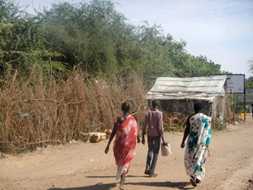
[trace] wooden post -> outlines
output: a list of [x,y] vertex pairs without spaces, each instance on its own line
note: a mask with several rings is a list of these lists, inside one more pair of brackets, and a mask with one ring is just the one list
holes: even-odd
[[245,73],[244,76],[244,123],[246,120],[246,84]]

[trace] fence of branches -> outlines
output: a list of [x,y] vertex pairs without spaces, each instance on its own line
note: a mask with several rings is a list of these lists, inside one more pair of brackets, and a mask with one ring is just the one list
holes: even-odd
[[49,144],[66,143],[74,139],[77,140],[80,138],[81,132],[102,131],[112,127],[115,117],[120,113],[120,104],[124,101],[129,99],[132,104],[132,111],[141,114],[144,104],[144,88],[142,82],[137,75],[129,75],[123,79],[114,79],[106,80],[98,78],[94,79],[89,79],[84,73],[74,72],[66,79],[62,80],[51,79],[44,80],[43,74],[39,72],[32,72],[28,78],[22,80],[17,71],[15,74],[1,82],[0,101],[0,151],[5,152],[16,152],[31,149]]

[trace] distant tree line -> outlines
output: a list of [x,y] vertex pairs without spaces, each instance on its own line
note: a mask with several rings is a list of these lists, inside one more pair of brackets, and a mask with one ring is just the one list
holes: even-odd
[[129,24],[124,16],[115,9],[114,4],[110,1],[93,0],[75,5],[68,3],[55,4],[49,9],[34,15],[30,15],[23,11],[10,1],[6,0],[0,0],[0,69],[2,76],[17,69],[25,76],[30,70],[34,66],[42,68],[45,73],[57,77],[61,77],[65,75],[76,67],[92,75],[97,75],[101,74],[108,76],[115,74],[126,75],[130,70],[139,73],[147,81],[158,76],[177,76],[181,77],[202,76],[221,73],[220,65],[215,63],[203,56],[193,56],[185,50],[186,43],[182,41],[175,41],[171,35],[164,35],[158,26],[151,26],[144,24],[140,26],[136,26]]

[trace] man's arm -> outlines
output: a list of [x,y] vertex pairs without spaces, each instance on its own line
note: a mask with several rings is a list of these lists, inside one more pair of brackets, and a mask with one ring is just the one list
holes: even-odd
[[136,118],[133,114],[133,118],[134,117],[137,124],[137,130],[138,128],[137,133],[137,143],[140,143],[141,142],[140,133],[140,125],[138,123],[137,116]]
[[145,144],[145,136],[147,128],[148,122],[148,116],[147,115],[149,114],[145,114],[144,123],[142,127],[142,144]]
[[161,112],[160,111],[161,115],[160,113],[159,124],[159,131],[162,141],[163,144],[166,144],[165,137],[164,139],[164,134],[163,119],[163,113]]

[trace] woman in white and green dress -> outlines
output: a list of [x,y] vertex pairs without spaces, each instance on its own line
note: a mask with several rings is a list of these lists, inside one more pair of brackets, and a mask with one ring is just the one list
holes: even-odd
[[185,163],[186,172],[190,177],[190,181],[193,186],[195,186],[202,181],[205,175],[205,164],[207,159],[208,153],[208,148],[211,141],[211,118],[206,115],[202,113],[200,113],[201,108],[201,104],[194,104],[194,107],[195,113],[189,117],[188,117],[184,134],[183,139],[181,144],[181,148],[185,148],[185,140],[187,139],[185,151],[184,163]]

